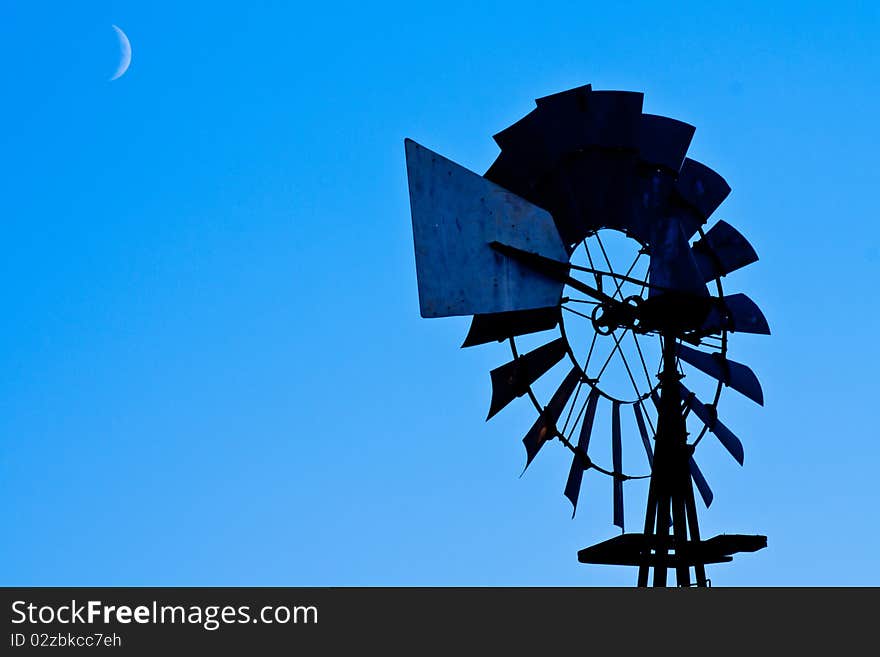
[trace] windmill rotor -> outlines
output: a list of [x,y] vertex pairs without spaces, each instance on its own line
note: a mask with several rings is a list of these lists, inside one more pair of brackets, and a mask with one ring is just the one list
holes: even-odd
[[[649,485],[643,532],[623,534],[579,552],[580,562],[639,566],[639,585],[646,585],[652,569],[655,585],[666,586],[667,569],[675,569],[678,585],[706,585],[705,564],[731,561],[733,553],[764,548],[766,536],[725,535],[704,541],[700,538],[694,488],[707,508],[715,497],[695,458],[698,445],[709,434],[742,466],[744,445],[717,414],[722,394],[727,388],[763,405],[761,385],[749,366],[727,357],[731,333],[769,334],[769,325],[755,302],[744,293],[725,294],[723,278],[759,259],[744,236],[724,220],[709,220],[731,190],[724,178],[686,155],[696,129],[676,119],[643,113],[641,93],[594,90],[588,85],[537,99],[535,109],[494,137],[501,152],[482,177],[410,140],[405,141],[421,316],[473,316],[462,348],[507,341],[512,357],[490,372],[492,391],[487,420],[521,397],[529,397],[538,417],[523,436],[527,469],[548,442],[556,440],[571,452],[571,464],[563,491],[576,513],[585,474],[609,478],[612,523],[625,533],[624,488],[629,480],[646,479]],[[595,455],[594,432],[600,412],[610,421],[610,454]],[[646,453],[639,465],[624,464],[624,440],[636,439]]]

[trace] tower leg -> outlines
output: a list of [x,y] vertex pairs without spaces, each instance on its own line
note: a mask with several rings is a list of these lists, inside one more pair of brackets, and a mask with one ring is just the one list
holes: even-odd
[[670,516],[669,511],[670,501],[669,494],[661,494],[658,504],[657,515],[656,545],[653,587],[665,587],[667,584],[667,563]]
[[[645,521],[644,530],[644,535],[649,545],[654,534],[655,523],[657,511],[656,483],[653,474],[650,480]],[[650,548],[643,555],[643,561],[639,566],[638,587],[647,587],[649,575],[649,560],[651,556]]]
[[676,569],[676,582],[678,586],[690,586],[690,566],[680,558],[687,555],[687,533],[685,503],[680,484],[676,489],[676,494],[673,498],[672,502],[673,518],[673,524],[676,548],[676,556],[679,557]]
[[[690,536],[693,542],[697,542],[701,541],[692,482],[688,478],[688,481],[685,492],[685,506],[687,514],[688,524]],[[696,582],[698,587],[707,587],[707,580],[705,572],[705,565],[697,562],[694,566]]]

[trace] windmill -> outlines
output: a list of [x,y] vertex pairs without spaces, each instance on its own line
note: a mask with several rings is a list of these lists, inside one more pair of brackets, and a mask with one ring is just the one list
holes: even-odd
[[[737,230],[723,220],[707,222],[731,190],[720,174],[686,156],[695,128],[681,121],[642,112],[642,93],[594,90],[588,85],[537,99],[535,110],[493,137],[502,151],[484,175],[479,175],[408,139],[405,143],[420,307],[422,317],[474,316],[462,347],[507,341],[512,359],[493,370],[489,419],[520,397],[529,397],[538,417],[525,434],[526,469],[547,442],[557,440],[571,452],[571,465],[563,491],[576,511],[585,474],[606,477],[610,482],[612,520],[622,534],[578,552],[580,563],[638,566],[638,585],[666,586],[668,569],[674,569],[678,586],[707,586],[706,564],[731,561],[734,554],[766,547],[766,536],[724,534],[704,541],[700,535],[694,488],[708,508],[714,496],[694,457],[698,447],[709,434],[742,466],[744,453],[741,441],[720,419],[716,408],[726,387],[763,405],[761,385],[750,368],[727,357],[731,333],[769,334],[769,326],[756,304],[746,294],[724,292],[723,278],[757,260],[754,249]],[[624,485],[637,478],[649,479],[643,531],[625,533]],[[644,465],[624,469],[624,417],[644,450]],[[609,414],[611,455],[595,455],[594,426],[602,413]],[[539,338],[539,347],[524,347],[525,341]],[[628,244],[633,259],[621,260]]]

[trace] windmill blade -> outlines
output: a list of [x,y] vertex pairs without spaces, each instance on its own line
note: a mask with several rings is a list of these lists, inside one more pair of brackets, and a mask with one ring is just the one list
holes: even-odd
[[592,92],[590,88],[582,87],[536,100],[537,109],[522,121],[496,136],[503,154],[513,153],[518,161],[528,160],[530,186],[527,198],[551,213],[565,244],[573,244],[582,240],[591,229],[603,221],[608,225],[618,225],[630,202],[629,182],[635,178],[635,146],[638,142],[639,119],[642,100],[641,95],[622,92]]
[[708,219],[717,208],[730,193],[730,187],[722,177],[710,168],[690,158],[686,158],[679,173],[676,183],[676,190],[683,201],[698,211],[703,220]]
[[708,483],[693,458],[692,456],[689,460],[689,466],[690,472],[693,482],[696,486],[703,500],[706,507],[709,508],[714,498],[714,495]]
[[770,331],[769,326],[765,317],[757,305],[745,294],[739,293],[732,295],[726,295],[717,301],[715,306],[710,312],[699,332],[707,334],[718,333],[725,329],[732,332],[738,332],[769,335]]
[[485,173],[483,177],[514,193],[524,199],[542,208],[546,209],[543,199],[536,188],[539,171],[533,171],[529,165],[524,165],[514,153],[501,152],[493,163]]
[[686,204],[676,203],[671,203],[670,214],[678,219],[686,240],[690,241],[693,237],[706,222],[706,219],[696,210]]
[[590,84],[539,98],[535,101],[539,115],[542,120],[542,133],[539,138],[544,142],[544,146],[552,155],[554,164],[564,155],[595,144],[594,131],[590,109],[592,93]]
[[709,296],[708,290],[691,251],[678,219],[671,217],[656,222],[652,237],[649,271],[649,280],[652,286],[649,291],[649,298],[668,294],[664,289],[699,296]]
[[728,330],[736,332],[749,332],[747,333],[770,335],[770,330],[767,320],[760,309],[751,298],[741,292],[736,294],[723,296],[723,301],[727,310]]
[[634,413],[637,425],[646,453],[648,462],[650,467],[653,468],[653,451],[650,442],[649,434],[647,430],[641,410],[640,411],[641,402],[636,402],[633,406]]
[[613,471],[614,475],[613,480],[613,523],[624,531],[624,505],[623,490],[622,467],[622,451],[620,421],[620,402],[615,400],[612,405],[612,455]]
[[553,170],[562,156],[588,147],[601,146],[616,148],[633,148],[638,129],[638,122],[641,111],[642,95],[625,92],[592,92],[589,85],[536,100],[537,108],[493,137],[505,156],[505,164],[514,164],[520,176],[534,182]]
[[531,165],[540,169],[543,174],[552,170],[564,155],[592,145],[594,141],[591,137],[590,99],[592,95],[590,86],[587,85],[536,100],[537,109],[530,113],[528,121],[519,122],[510,128],[517,128],[512,135],[510,129],[503,131],[494,137],[503,152],[515,151],[520,156],[527,157],[539,163]]
[[524,473],[545,442],[555,437],[557,433],[556,426],[560,416],[580,379],[580,371],[578,367],[573,367],[554,394],[551,400],[522,441],[526,449],[527,455],[527,461],[522,473]]
[[587,109],[588,113],[586,123],[590,131],[587,143],[605,148],[637,150],[643,99],[643,93],[601,90],[591,92]]
[[626,149],[634,150],[638,148],[639,128],[644,94],[633,92],[609,91],[597,91],[581,87],[567,91],[537,99],[536,104],[539,110],[548,110],[556,112],[555,116],[563,120],[566,115],[576,116],[577,120],[566,124],[571,126],[571,132],[565,135],[565,139],[570,145],[568,152],[594,146],[605,148]]
[[[580,89],[538,99],[535,125],[541,126],[539,138],[547,152],[541,155],[544,161],[554,160],[556,164],[552,174],[534,188],[538,204],[551,212],[564,242],[569,245],[581,241],[588,233],[601,227],[622,228],[628,223],[635,188],[643,95],[639,93],[608,91],[589,91]],[[505,138],[502,155],[510,146]],[[559,129],[562,125],[571,127],[567,132]],[[496,171],[493,164],[493,176],[504,171]]]
[[565,488],[564,494],[571,502],[573,506],[572,519],[575,515],[584,471],[589,463],[588,450],[599,394],[597,389],[591,388],[586,404],[586,409],[582,425]]
[[541,189],[548,210],[552,213],[564,243],[571,244],[583,240],[588,234],[604,227],[622,229],[631,223],[632,200],[637,189],[637,154],[635,150],[614,150],[589,147],[563,158],[553,176]]
[[680,383],[681,398],[694,413],[706,426],[710,432],[717,437],[719,441],[742,467],[744,461],[744,449],[740,440],[718,419],[716,409],[705,406],[690,390]]
[[405,140],[420,307],[422,317],[481,314],[549,307],[559,303],[563,285],[493,251],[487,244],[495,240],[536,251],[549,258],[568,263],[568,254],[551,217],[547,212],[486,179],[411,141]]
[[578,107],[581,111],[585,107],[588,99],[588,95],[592,90],[592,84],[588,84],[537,98],[535,101],[536,107],[551,105],[558,102],[565,103],[572,100],[577,102]]
[[717,353],[710,354],[698,351],[679,343],[676,347],[678,357],[708,375],[722,382],[760,405],[763,405],[763,393],[759,382],[755,374],[749,367],[738,362],[723,358]]
[[751,245],[742,234],[723,220],[719,220],[701,239],[695,242],[692,248],[696,262],[706,281],[725,275],[759,260],[758,256]]
[[649,114],[642,114],[640,123],[639,142],[640,159],[646,163],[666,169],[677,174],[681,168],[695,131],[695,127],[686,123],[666,117]]
[[494,140],[502,151],[516,152],[540,158],[542,144],[536,143],[535,134],[535,124],[538,119],[536,108],[517,121],[493,136]]
[[491,418],[515,399],[525,394],[531,384],[541,377],[562,359],[567,354],[567,346],[565,338],[558,338],[491,371],[492,391],[492,397],[487,420]]
[[629,236],[644,244],[651,242],[655,224],[668,214],[668,201],[671,187],[673,183],[672,176],[665,172],[657,170],[647,175],[644,171],[634,179],[635,187],[632,197],[631,212],[626,222],[619,227]]
[[545,136],[549,132],[553,131],[552,125],[539,109],[535,109],[507,128],[496,134],[493,138],[504,153],[516,162],[516,167],[532,180],[540,177],[554,166],[559,155],[551,146]]
[[463,348],[498,341],[502,341],[511,337],[524,335],[544,331],[554,328],[559,322],[559,306],[545,308],[478,315],[473,317],[469,331],[462,345]]

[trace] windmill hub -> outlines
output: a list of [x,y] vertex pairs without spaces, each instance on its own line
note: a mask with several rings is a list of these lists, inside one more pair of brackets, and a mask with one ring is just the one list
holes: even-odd
[[642,297],[633,295],[617,303],[603,302],[597,303],[591,316],[591,320],[595,331],[601,335],[612,335],[616,329],[622,329],[631,330],[643,334],[639,319],[639,315]]
[[[502,152],[482,177],[410,140],[405,140],[421,315],[425,317],[474,316],[463,347],[507,341],[512,359],[493,370],[489,419],[520,397],[527,397],[538,417],[523,438],[527,467],[554,436],[573,453],[564,493],[576,510],[585,473],[610,480],[613,524],[624,531],[624,484],[648,484],[643,532],[624,534],[578,552],[580,562],[638,566],[638,585],[647,585],[652,568],[654,586],[666,586],[668,569],[675,569],[678,585],[707,585],[705,564],[730,561],[733,553],[766,547],[766,536],[727,535],[701,540],[695,501],[695,489],[707,508],[715,497],[696,461],[699,443],[710,433],[742,466],[743,444],[716,413],[723,389],[729,388],[762,405],[762,388],[751,368],[727,357],[731,333],[770,334],[767,322],[757,305],[745,293],[726,294],[721,279],[758,260],[753,248],[739,232],[722,219],[704,227],[731,190],[720,174],[686,156],[695,128],[681,121],[642,112],[642,93],[594,90],[587,85],[538,99],[532,112],[494,137]],[[593,426],[610,417],[610,454],[598,451]],[[624,435],[644,448],[644,459],[636,463],[623,448]]]

